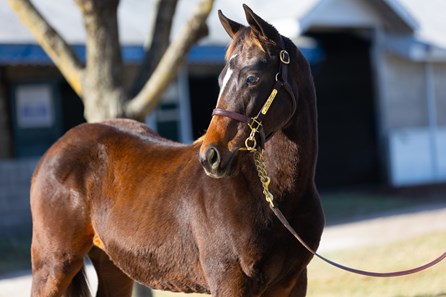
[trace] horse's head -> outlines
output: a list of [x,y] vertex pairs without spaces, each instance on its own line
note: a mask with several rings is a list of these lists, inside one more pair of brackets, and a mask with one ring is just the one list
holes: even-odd
[[[274,133],[286,126],[294,114],[296,107],[294,95],[287,81],[288,65],[290,58],[288,53],[285,49],[285,41],[275,28],[253,13],[251,9],[244,4],[244,8],[249,27],[244,26],[227,18],[219,11],[220,20],[224,28],[232,39],[226,54],[226,64],[219,77],[220,91],[216,108],[213,113],[213,117],[206,133],[203,137],[199,157],[206,173],[212,177],[218,178],[231,175],[234,171],[239,150],[248,147],[262,148],[266,139]],[[251,126],[258,127],[258,132],[252,133],[254,138],[247,140],[252,131]]]

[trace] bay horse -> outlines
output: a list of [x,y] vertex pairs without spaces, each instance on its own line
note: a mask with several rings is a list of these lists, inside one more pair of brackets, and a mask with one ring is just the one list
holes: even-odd
[[[98,276],[97,296],[131,296],[133,282],[137,281],[151,288],[181,292],[209,293],[213,296],[248,297],[306,296],[307,266],[313,256],[299,245],[274,216],[264,198],[253,155],[244,146],[264,150],[265,166],[270,178],[269,188],[274,195],[274,202],[312,249],[317,249],[324,224],[323,214],[314,180],[317,151],[316,97],[309,66],[303,55],[290,40],[280,35],[277,30],[244,5],[248,27],[233,21],[218,12],[222,25],[232,39],[226,54],[226,64],[219,78],[221,88],[211,122],[204,136],[191,145],[179,144],[162,138],[140,122],[121,119],[80,125],[70,130],[45,153],[35,170],[30,191],[33,223],[32,254],[32,297],[90,296],[83,272],[84,257],[89,256]],[[265,100],[270,103],[254,136],[246,121],[266,108]],[[274,103],[268,96],[277,85]]]

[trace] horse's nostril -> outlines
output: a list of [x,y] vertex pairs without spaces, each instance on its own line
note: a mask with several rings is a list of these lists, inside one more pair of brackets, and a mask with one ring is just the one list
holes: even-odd
[[206,158],[209,164],[213,170],[217,169],[220,164],[220,156],[217,149],[213,147],[212,147],[210,148],[209,148],[206,154]]

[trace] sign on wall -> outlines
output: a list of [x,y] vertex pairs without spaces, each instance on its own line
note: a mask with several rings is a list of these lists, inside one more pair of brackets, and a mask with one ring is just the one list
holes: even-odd
[[44,128],[51,127],[54,122],[54,108],[53,106],[51,89],[49,85],[40,84],[42,85],[25,85],[17,87],[16,92],[16,109],[17,123],[19,128]]
[[60,92],[57,83],[51,82],[29,82],[25,83],[18,83],[12,86],[11,99],[11,108],[13,135],[14,139],[13,152],[15,158],[40,156],[62,135],[63,131],[62,112],[60,98]]

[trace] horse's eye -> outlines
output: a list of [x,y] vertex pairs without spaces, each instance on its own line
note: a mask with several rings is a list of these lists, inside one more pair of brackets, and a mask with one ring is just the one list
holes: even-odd
[[246,78],[246,83],[249,85],[255,84],[259,79],[259,77],[258,76],[250,75]]

